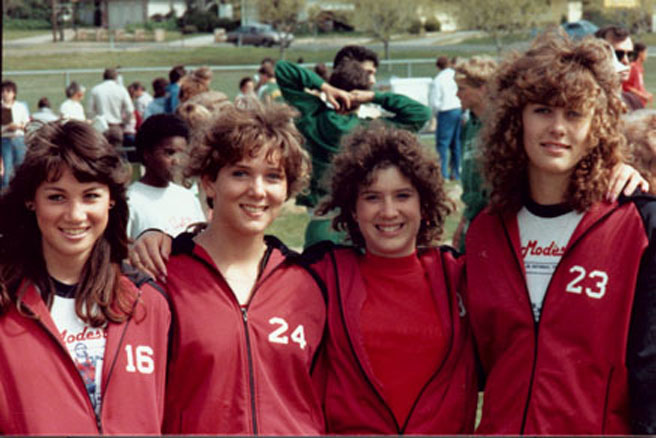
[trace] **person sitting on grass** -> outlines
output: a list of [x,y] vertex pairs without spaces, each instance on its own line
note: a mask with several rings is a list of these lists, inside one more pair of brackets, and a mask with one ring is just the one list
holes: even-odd
[[189,225],[206,220],[199,201],[193,192],[173,182],[175,168],[182,156],[186,153],[189,134],[186,124],[176,116],[168,114],[159,114],[148,118],[138,132],[136,141],[137,145],[137,153],[146,170],[142,178],[131,185],[128,190],[129,208],[128,237],[134,239],[145,230],[151,228],[162,229],[174,237],[185,230]]

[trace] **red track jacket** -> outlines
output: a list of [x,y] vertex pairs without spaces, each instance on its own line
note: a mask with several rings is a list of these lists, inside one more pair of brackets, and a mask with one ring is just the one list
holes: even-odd
[[420,252],[420,258],[430,276],[430,280],[443,325],[443,332],[449,336],[448,350],[444,360],[424,387],[404,424],[398,424],[377,386],[376,380],[365,352],[359,321],[359,316],[365,297],[365,285],[358,268],[358,253],[352,248],[329,250],[322,258],[321,254],[330,246],[322,243],[309,250],[306,255],[325,282],[328,290],[328,329],[321,361],[325,382],[324,407],[328,434],[420,434],[427,435],[469,433],[473,431],[477,397],[474,351],[466,313],[458,289],[462,276],[462,264],[447,249],[430,249]]
[[644,201],[596,205],[587,212],[574,232],[547,289],[539,323],[534,322],[527,289],[516,214],[501,217],[486,210],[475,219],[467,235],[467,287],[466,301],[480,357],[487,377],[482,420],[476,432],[487,434],[591,434],[626,434],[631,432],[654,433],[656,425],[656,353],[653,342],[656,334],[656,256],[655,252],[656,202]]
[[160,434],[163,410],[168,334],[171,314],[165,297],[148,284],[142,285],[139,291],[125,276],[121,280],[130,286],[139,297],[132,316],[121,324],[109,323],[107,327],[107,340],[103,367],[101,416],[97,419],[83,381],[64,344],[45,304],[36,288],[30,284],[22,302],[37,319],[19,313],[14,305],[0,319],[0,435],[41,435]]
[[325,302],[320,288],[308,271],[293,261],[296,256],[288,250],[277,239],[267,236],[268,249],[262,264],[261,274],[248,305],[242,309],[235,296],[207,253],[193,242],[190,234],[183,234],[174,240],[173,253],[167,266],[168,274],[166,287],[172,300],[175,324],[167,387],[164,432],[172,434],[318,435],[323,432],[323,416],[311,375],[316,353],[322,337],[325,321]]

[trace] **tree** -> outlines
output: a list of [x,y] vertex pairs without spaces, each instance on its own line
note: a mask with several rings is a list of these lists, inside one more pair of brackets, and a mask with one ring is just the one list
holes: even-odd
[[299,15],[304,9],[306,5],[306,0],[257,0],[256,3],[261,20],[271,24],[277,32],[280,39],[280,58],[285,60],[285,51],[291,42],[292,35],[297,28],[299,23]]
[[537,20],[547,11],[547,2],[538,0],[457,0],[456,6],[453,10],[462,27],[484,31],[493,38],[499,55],[502,49],[502,36],[534,27]]
[[389,52],[389,44],[394,34],[407,30],[417,15],[418,0],[359,0],[355,5],[354,15],[353,18],[356,29],[366,32],[382,42],[384,47],[384,53],[385,59],[390,59]]

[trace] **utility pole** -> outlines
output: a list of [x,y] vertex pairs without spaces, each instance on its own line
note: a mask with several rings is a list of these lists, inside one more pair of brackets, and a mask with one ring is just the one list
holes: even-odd
[[51,9],[52,7],[51,19],[53,38],[53,42],[57,42],[57,0],[51,0]]

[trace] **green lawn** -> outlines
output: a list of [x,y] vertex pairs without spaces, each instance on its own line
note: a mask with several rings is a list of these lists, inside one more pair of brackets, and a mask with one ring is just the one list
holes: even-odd
[[52,35],[52,32],[49,30],[34,30],[12,29],[4,29],[3,27],[2,34],[3,40],[8,41],[36,36],[45,34]]

